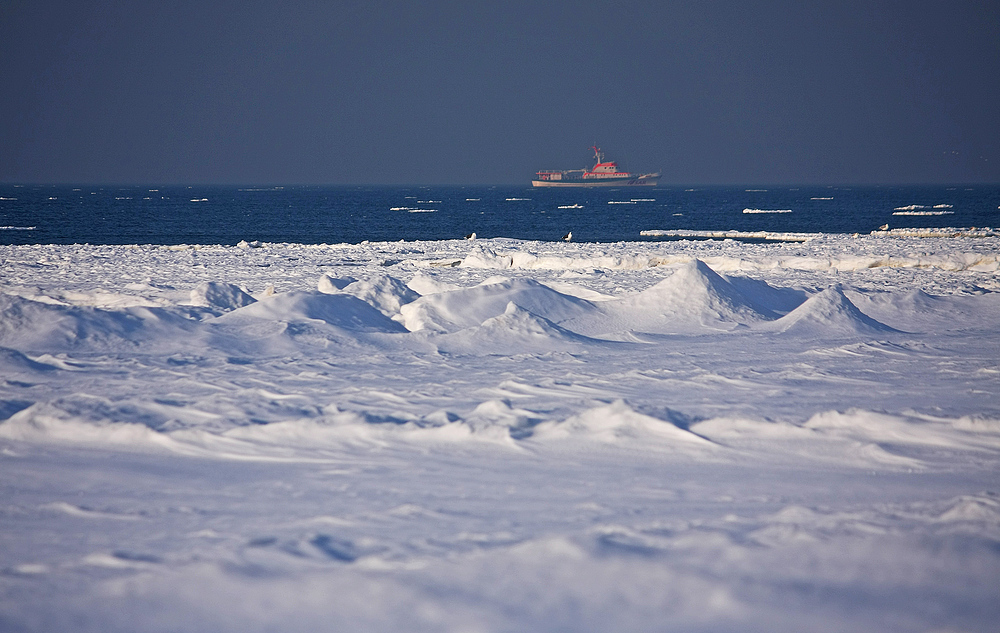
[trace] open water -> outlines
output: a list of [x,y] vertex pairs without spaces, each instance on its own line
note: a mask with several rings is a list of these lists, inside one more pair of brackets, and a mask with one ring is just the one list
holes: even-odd
[[0,243],[181,244],[235,244],[241,240],[304,243],[455,239],[474,233],[479,237],[505,237],[536,240],[557,240],[572,230],[574,241],[608,242],[642,240],[642,230],[666,230],[867,233],[886,223],[891,227],[995,227],[1000,224],[1000,186],[768,187],[675,187],[600,189],[534,189],[529,186],[508,187],[328,187],[306,186],[264,187],[202,186],[65,186],[0,184]]

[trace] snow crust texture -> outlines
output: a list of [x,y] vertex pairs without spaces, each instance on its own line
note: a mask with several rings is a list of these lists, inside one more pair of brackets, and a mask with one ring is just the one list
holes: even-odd
[[0,246],[0,631],[992,631],[1000,609],[1000,285],[997,274],[998,237],[817,236],[788,243],[744,244],[730,240],[594,244],[477,240],[315,246],[249,243],[236,246]]

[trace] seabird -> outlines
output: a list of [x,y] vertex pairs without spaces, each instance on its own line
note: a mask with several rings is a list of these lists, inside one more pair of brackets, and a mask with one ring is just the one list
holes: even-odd
[[565,235],[561,238],[563,241],[567,241],[568,242],[572,240],[572,230]]

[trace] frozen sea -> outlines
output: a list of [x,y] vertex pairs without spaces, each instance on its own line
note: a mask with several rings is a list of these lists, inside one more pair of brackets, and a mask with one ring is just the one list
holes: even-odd
[[3,185],[0,228],[0,631],[445,631],[450,632],[589,631],[994,631],[1000,612],[1000,241],[995,229],[998,187],[825,189],[734,188],[544,193],[518,188],[308,189],[42,187]]

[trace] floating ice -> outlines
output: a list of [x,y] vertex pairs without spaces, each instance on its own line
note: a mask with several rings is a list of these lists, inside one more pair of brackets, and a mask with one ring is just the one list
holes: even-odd
[[925,205],[913,204],[911,205],[903,206],[894,208],[894,211],[914,211],[916,210],[933,208],[934,209],[948,209],[953,208],[953,205],[947,204]]
[[882,235],[891,237],[910,238],[914,237],[923,238],[949,238],[972,237],[1000,237],[1000,231],[988,227],[978,228],[940,227],[942,228],[896,228],[871,232],[871,235]]
[[705,231],[681,229],[679,230],[642,230],[639,235],[650,237],[673,237],[696,238],[751,239],[762,239],[778,241],[804,242],[821,236],[821,234],[809,233],[794,233],[759,231],[737,231],[733,230],[721,231]]

